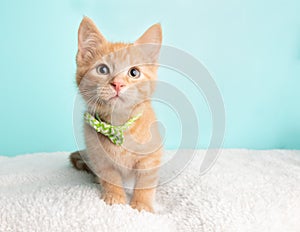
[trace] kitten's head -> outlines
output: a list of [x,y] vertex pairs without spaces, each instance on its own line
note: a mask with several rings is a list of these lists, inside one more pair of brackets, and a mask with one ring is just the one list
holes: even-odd
[[161,26],[158,23],[152,26],[138,39],[133,43],[112,43],[106,40],[97,28],[91,19],[85,17],[81,22],[78,33],[78,51],[76,59],[77,65],[76,81],[80,91],[90,110],[108,114],[113,110],[122,111],[131,109],[138,103],[149,99],[154,90],[154,85],[157,75],[157,61],[160,49],[162,38]]

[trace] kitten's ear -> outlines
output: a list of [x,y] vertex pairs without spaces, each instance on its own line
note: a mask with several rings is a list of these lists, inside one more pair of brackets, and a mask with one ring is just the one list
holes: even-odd
[[78,32],[78,49],[77,60],[78,62],[86,60],[86,61],[91,59],[94,57],[96,50],[100,48],[105,42],[106,44],[106,40],[104,37],[100,32],[97,27],[91,19],[87,17],[84,17],[80,24]]
[[158,23],[153,25],[134,43],[137,44],[161,44],[162,42],[162,32],[161,25]]
[[[158,23],[153,25],[142,35],[142,36],[135,41],[134,45],[138,45],[147,44],[149,45],[145,45],[146,50],[147,50],[152,53],[150,54],[148,54],[155,57],[156,58],[158,57],[162,41],[162,29],[160,24]],[[151,45],[152,43],[152,47]]]

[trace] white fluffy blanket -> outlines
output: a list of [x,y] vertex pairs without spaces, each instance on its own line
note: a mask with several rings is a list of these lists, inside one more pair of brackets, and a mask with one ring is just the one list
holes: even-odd
[[[208,173],[203,176],[199,176],[199,164],[204,152],[200,150],[197,156],[183,173],[171,182],[158,189],[156,201],[157,214],[136,211],[129,207],[120,205],[108,206],[99,198],[99,190],[89,174],[74,170],[68,162],[68,153],[62,152],[25,155],[12,158],[0,157],[0,232],[19,231],[109,231],[221,231],[249,231],[253,232],[272,231],[300,231],[300,151],[271,150],[267,151],[239,150],[223,150],[216,163]],[[181,155],[186,155],[189,151],[183,151]]]

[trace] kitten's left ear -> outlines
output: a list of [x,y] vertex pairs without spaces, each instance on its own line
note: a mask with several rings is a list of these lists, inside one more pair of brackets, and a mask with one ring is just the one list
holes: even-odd
[[157,59],[157,57],[159,53],[162,41],[162,29],[160,24],[158,23],[153,25],[141,36],[141,37],[134,42],[134,45],[138,45],[147,44],[149,45],[145,45],[145,48],[150,51],[151,49],[151,56],[155,56]]
[[158,23],[153,25],[134,43],[137,44],[161,44],[162,42],[162,29],[160,24]]

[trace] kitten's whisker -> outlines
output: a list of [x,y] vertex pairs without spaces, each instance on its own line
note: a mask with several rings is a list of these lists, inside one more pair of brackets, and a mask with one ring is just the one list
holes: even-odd
[[102,101],[100,97],[99,97],[97,94],[93,100],[93,104],[89,104],[91,105],[91,113],[94,114],[97,112],[97,109],[99,105],[102,105]]
[[88,94],[86,93],[94,95],[97,93],[97,90],[94,90],[84,89],[79,92],[82,94]]
[[98,97],[96,96],[98,95],[92,94],[94,95],[83,95],[89,98],[86,100],[92,100]]
[[96,108],[98,100],[99,97],[96,95],[95,95],[90,98],[86,100],[87,105],[93,112],[95,107]]

